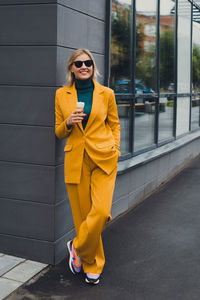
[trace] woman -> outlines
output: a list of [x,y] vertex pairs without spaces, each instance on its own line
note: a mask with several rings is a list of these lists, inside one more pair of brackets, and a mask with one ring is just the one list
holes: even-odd
[[[120,154],[119,150],[120,136],[120,126],[114,94],[112,90],[99,84],[96,80],[97,70],[93,56],[88,49],[78,49],[72,53],[67,65],[67,72],[68,86],[60,88],[56,91],[56,95],[55,112],[56,116],[55,129],[56,136],[60,139],[68,138],[64,149],[65,153],[64,171],[67,190],[71,206],[76,232],[76,236],[73,241],[69,241],[67,245],[69,253],[69,266],[71,271],[75,274],[80,272],[82,267],[85,274],[85,282],[93,284],[98,284],[105,262],[101,233],[106,224],[111,218],[110,213],[117,170],[117,162]],[[85,102],[84,112],[81,108],[77,108],[77,102]]]

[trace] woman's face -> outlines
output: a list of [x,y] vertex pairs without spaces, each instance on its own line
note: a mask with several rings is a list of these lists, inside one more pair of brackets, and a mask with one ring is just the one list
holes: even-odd
[[[88,67],[83,63],[81,67],[77,68],[74,63],[73,63],[71,67],[71,72],[73,72],[75,76],[75,78],[81,80],[85,80],[91,77],[93,73],[93,63],[92,65]],[[87,54],[83,53],[75,58],[74,62],[78,61],[82,61],[91,60],[91,59]]]

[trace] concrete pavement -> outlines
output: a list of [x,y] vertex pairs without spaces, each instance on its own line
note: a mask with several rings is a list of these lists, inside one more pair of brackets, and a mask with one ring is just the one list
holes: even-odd
[[119,300],[200,300],[200,294],[200,190],[200,156],[187,168],[149,197],[140,205],[110,223],[103,232],[103,239],[106,258],[106,264],[99,286],[89,286],[85,283],[83,274],[74,276],[69,270],[67,258],[58,265],[49,267],[46,272],[41,273],[18,289],[6,299],[11,300],[48,299],[57,300],[61,299],[84,300],[110,300],[114,299]]
[[0,253],[0,300],[4,299],[14,291],[18,288],[37,274],[47,267],[47,265],[38,262],[27,260],[20,258]]

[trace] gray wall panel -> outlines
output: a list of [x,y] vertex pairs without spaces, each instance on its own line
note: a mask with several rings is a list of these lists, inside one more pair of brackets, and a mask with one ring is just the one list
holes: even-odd
[[128,209],[128,199],[127,195],[124,196],[117,200],[119,201],[117,201],[113,202],[112,206],[111,213],[112,218],[115,218],[116,217]]
[[55,164],[58,165],[63,164],[64,162],[64,148],[66,141],[66,139],[60,140],[56,138],[56,146],[55,153],[56,159]]
[[59,203],[55,206],[55,240],[57,240],[68,232],[72,230],[74,226],[73,219],[72,217],[70,204],[68,198],[63,201]]
[[64,165],[60,165],[56,167],[55,176],[55,200],[57,204],[65,199],[67,199],[67,194],[66,185],[64,181]]
[[54,262],[54,243],[46,241],[42,241],[33,239],[30,239],[8,235],[0,234],[0,252],[9,254],[21,257],[38,261],[49,264],[53,264]]
[[[185,151],[186,155],[191,158],[193,158],[197,156],[198,155],[199,155],[200,144],[200,140],[196,140],[191,144],[193,145],[189,144],[187,145]],[[192,146],[192,151],[191,149]]]
[[128,207],[130,208],[137,205],[144,200],[144,186],[140,186],[139,188],[135,189],[129,194],[129,198]]
[[85,15],[73,10],[67,8],[62,6],[58,6],[58,32],[57,41],[58,45],[60,45],[75,48],[86,48],[87,46],[87,21],[88,17]]
[[155,190],[157,187],[157,179],[156,177],[154,181],[152,181],[145,183],[144,190],[144,194],[145,196],[151,194],[153,190]]
[[113,202],[118,201],[119,198],[122,198],[122,196],[127,195],[130,191],[131,187],[130,182],[130,174],[126,173],[128,174],[119,175],[117,176],[116,181],[114,193],[113,198]]
[[4,46],[0,46],[0,84],[4,85],[27,85],[50,86],[55,86],[56,76],[56,47],[44,46],[37,46],[33,47],[29,46],[18,46],[14,47]]
[[105,20],[105,12],[106,0],[97,0],[99,1],[91,0],[82,0],[84,1],[76,0],[58,0],[58,3],[79,11],[81,12],[102,20]]
[[[30,238],[49,241],[54,241],[54,206],[50,205],[43,204],[31,202],[14,200],[0,198],[1,209],[0,212],[0,224],[1,234],[14,235],[14,236]],[[12,220],[12,222],[8,222],[8,220]]]
[[57,2],[63,6],[70,8],[72,10],[76,10],[81,13],[88,13],[89,7],[89,0],[79,1],[81,0],[57,0]]
[[146,195],[157,187],[158,168],[158,160],[153,160],[153,161],[146,164],[145,173],[145,179],[144,177],[145,183],[145,195]]
[[55,202],[55,168],[53,167],[41,166],[37,165],[14,163],[0,162],[0,198],[6,198],[19,199],[27,201],[39,202],[43,203],[52,204]]
[[57,25],[56,27],[57,19],[56,17],[57,13],[57,8],[56,4],[51,5],[29,5],[7,6],[2,6],[0,10],[0,45],[36,45],[51,45],[56,44],[57,32]]
[[140,168],[133,169],[130,173],[131,190],[135,190],[144,185],[145,179],[145,174],[146,166],[144,165],[145,166],[140,166]]
[[43,127],[35,126],[13,125],[4,125],[0,124],[1,139],[5,142],[1,144],[0,151],[0,160],[6,161],[19,162],[40,164],[49,165],[54,165],[55,161],[55,137],[54,128]]
[[184,162],[185,158],[183,157],[183,153],[184,149],[179,149],[174,151],[169,154],[169,173],[179,172],[177,171],[181,168],[180,163]]
[[162,184],[163,181],[166,180],[166,179],[169,175],[169,155],[165,155],[165,156],[158,159],[158,176],[157,180],[158,184]]
[[98,0],[100,1],[89,0],[89,14],[91,14],[91,15],[96,17],[104,21],[105,21],[106,15],[106,0]]
[[145,177],[144,179],[145,183],[152,182],[150,181],[155,181],[155,179],[157,175],[158,171],[158,161],[156,160],[154,160],[150,162],[145,165]]
[[102,54],[104,54],[105,50],[105,23],[101,21],[90,18],[88,18],[88,23],[87,40],[88,38],[87,44],[87,48],[88,48],[95,52]]
[[70,47],[75,48],[87,48],[95,52],[103,54],[105,49],[105,24],[104,22],[72,10],[62,6],[58,6],[58,45]]
[[66,85],[66,68],[68,60],[73,51],[74,50],[62,47],[57,47],[57,67],[56,78],[57,86],[61,86]]
[[61,261],[62,261],[65,256],[66,258],[66,246],[67,242],[75,237],[75,231],[74,229],[70,231],[69,231],[62,237],[56,241],[55,246],[55,264],[57,264]]
[[53,3],[57,3],[57,0],[0,0],[0,5],[10,5],[25,4],[44,4]]
[[3,123],[32,125],[53,126],[54,122],[55,92],[56,88],[35,87],[15,86],[0,86],[0,123]]

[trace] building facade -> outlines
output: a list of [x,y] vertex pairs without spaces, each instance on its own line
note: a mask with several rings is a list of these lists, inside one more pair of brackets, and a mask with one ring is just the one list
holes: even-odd
[[121,156],[119,160],[118,173],[111,215],[115,217],[144,200],[148,195],[178,172],[200,153],[200,1],[178,0],[21,0],[0,0],[0,131],[1,135],[0,160],[0,252],[6,253],[53,264],[60,262],[66,256],[66,241],[75,235],[70,207],[65,187],[63,173],[64,141],[57,140],[54,133],[54,100],[55,90],[66,83],[65,78],[66,66],[69,55],[77,48],[87,48],[94,54],[101,76],[98,80],[115,90],[121,126]]

